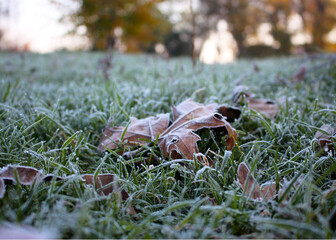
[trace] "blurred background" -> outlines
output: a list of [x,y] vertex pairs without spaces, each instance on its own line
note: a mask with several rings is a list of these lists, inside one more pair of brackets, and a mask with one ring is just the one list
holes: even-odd
[[41,53],[68,50],[74,51],[79,50],[113,50],[121,52],[159,54],[165,58],[183,56],[190,56],[197,58],[206,63],[223,63],[232,61],[238,58],[257,58],[275,56],[296,55],[305,53],[328,52],[336,52],[336,0],[98,0],[0,0],[0,51],[29,51]]

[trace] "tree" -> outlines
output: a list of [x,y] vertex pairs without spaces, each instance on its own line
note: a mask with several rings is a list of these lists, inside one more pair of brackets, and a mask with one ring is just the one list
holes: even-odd
[[336,1],[332,0],[299,0],[297,4],[298,12],[302,18],[305,30],[311,34],[312,38],[312,43],[316,46],[322,49],[327,49],[327,44],[325,36],[328,33],[336,26]]
[[92,48],[102,50],[113,46],[116,40],[120,39],[128,52],[136,52],[146,50],[150,45],[152,43],[159,40],[170,29],[170,25],[163,14],[158,10],[157,6],[162,0],[82,0],[73,0],[80,3],[80,6],[77,11],[71,14],[70,20],[75,23],[75,28],[84,27],[86,28],[86,33],[92,43]]
[[248,35],[251,35],[256,33],[258,27],[262,21],[263,17],[262,11],[257,4],[253,4],[257,1],[245,0],[228,0],[224,1],[210,0],[200,0],[201,5],[200,9],[201,13],[205,15],[208,20],[206,23],[210,29],[215,29],[219,20],[225,20],[228,24],[229,31],[231,32],[237,44],[240,56],[244,54],[246,50],[246,46],[245,41]]

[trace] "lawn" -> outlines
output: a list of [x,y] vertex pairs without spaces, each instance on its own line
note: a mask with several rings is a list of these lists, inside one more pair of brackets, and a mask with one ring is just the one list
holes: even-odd
[[[30,226],[58,238],[301,238],[336,238],[336,166],[335,135],[329,134],[332,144],[328,153],[321,148],[314,134],[326,123],[336,128],[336,55],[324,55],[256,60],[242,60],[224,65],[207,65],[199,63],[193,68],[191,60],[184,58],[165,60],[157,56],[114,54],[110,60],[102,53],[74,53],[61,52],[45,55],[22,53],[0,53],[0,167],[11,165],[28,166],[59,177],[74,176],[64,180],[30,184],[6,184],[6,192],[0,202],[0,226],[15,225]],[[97,151],[102,132],[111,117],[113,126],[127,126],[130,117],[143,118],[163,113],[171,113],[171,107],[190,98],[202,104],[216,103],[234,106],[233,97],[235,86],[245,85],[258,98],[270,99],[278,103],[279,109],[275,117],[269,118],[252,110],[246,105],[241,105],[242,114],[232,125],[239,135],[236,145],[231,151],[226,150],[225,137],[217,138],[211,130],[203,129],[196,132],[203,138],[198,144],[200,152],[215,164],[206,166],[196,160],[164,158],[155,142],[149,143],[128,159],[117,149],[101,153]],[[238,165],[244,162],[251,170],[251,174],[260,184],[274,180],[278,191],[285,178],[284,193],[269,200],[253,199],[238,183]],[[118,191],[105,196],[98,193],[92,186],[84,184],[80,175],[111,173],[116,175],[114,184],[119,184],[120,188],[128,192],[129,198],[122,200]],[[301,77],[293,77],[303,67],[306,71]],[[135,208],[135,214],[128,213],[131,206]]]

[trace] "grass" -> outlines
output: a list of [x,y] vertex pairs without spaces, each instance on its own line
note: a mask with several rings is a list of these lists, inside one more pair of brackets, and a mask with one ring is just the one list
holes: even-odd
[[[197,64],[194,70],[189,59],[174,59],[167,61],[155,56],[135,56],[114,54],[109,72],[109,79],[105,79],[99,61],[105,56],[101,53],[59,53],[47,55],[0,53],[0,167],[12,164],[35,167],[44,173],[65,176],[72,174],[79,176],[66,181],[46,183],[32,186],[14,185],[7,186],[5,197],[0,200],[0,222],[26,225],[53,232],[57,238],[304,238],[336,238],[336,192],[325,194],[335,181],[335,151],[326,155],[320,149],[314,135],[323,124],[336,125],[336,70],[335,55],[317,55],[312,57],[268,59],[255,61],[261,71],[253,71],[253,61],[243,60],[225,65],[209,65]],[[200,132],[204,140],[199,143],[200,150],[216,163],[213,167],[204,167],[194,161],[162,159],[158,148],[151,145],[131,159],[125,159],[113,151],[101,155],[96,150],[109,117],[114,118],[113,125],[127,125],[130,116],[141,118],[171,111],[171,106],[189,98],[202,103],[233,104],[231,99],[235,85],[247,85],[256,96],[276,100],[282,97],[286,103],[286,107],[282,107],[274,120],[267,119],[245,107],[242,116],[233,125],[239,132],[238,146],[231,151],[225,151],[225,139],[216,139],[210,131]],[[244,195],[237,182],[237,168],[240,162],[244,162],[252,169],[252,173],[261,184],[272,179],[278,182],[284,178],[291,182],[304,173],[304,182],[297,188],[290,184],[286,195],[290,199],[278,198],[266,203],[250,199]],[[130,196],[128,200],[122,202],[116,193],[102,197],[89,187],[81,183],[79,174],[100,172],[118,174],[118,181]],[[303,66],[308,69],[304,80],[296,85],[291,84],[291,76]],[[143,160],[151,154],[156,160],[152,166]],[[132,204],[138,213],[132,217],[126,210]]]

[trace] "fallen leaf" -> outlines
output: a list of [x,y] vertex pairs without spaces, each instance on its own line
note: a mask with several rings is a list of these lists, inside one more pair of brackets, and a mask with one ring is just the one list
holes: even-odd
[[131,146],[136,146],[144,144],[145,145],[149,143],[143,140],[144,139],[154,141],[157,137],[157,135],[163,132],[167,129],[169,122],[169,114],[158,114],[160,115],[148,117],[144,119],[130,118],[131,121],[129,125],[121,142],[121,138],[126,128],[122,127],[105,128],[103,132],[103,138],[100,140],[99,151],[105,151],[106,148],[113,149],[117,148],[119,144],[123,143]]
[[174,120],[175,125],[180,125],[176,122],[178,119],[183,123],[192,119],[200,117],[214,113],[217,107],[216,103],[205,105],[195,102],[191,99],[187,99],[181,103],[176,106],[173,106],[172,109]]
[[194,154],[198,153],[197,141],[202,140],[199,136],[192,131],[195,131],[204,128],[211,128],[228,133],[227,144],[227,149],[230,150],[232,149],[236,141],[237,137],[237,133],[231,126],[224,118],[221,114],[217,113],[211,115],[203,117],[196,118],[180,124],[179,119],[164,132],[159,139],[159,145],[163,156],[167,157],[171,156],[172,159],[178,159],[183,157],[187,159],[193,159]]
[[268,118],[272,118],[275,117],[279,109],[279,108],[276,102],[270,100],[264,99],[255,99],[253,93],[249,92],[248,87],[244,86],[238,86],[234,89],[234,93],[232,98],[236,105],[237,104],[247,104],[249,109],[256,111]]
[[[260,186],[256,181],[252,175],[251,177],[249,169],[245,163],[241,163],[238,167],[238,180],[243,191],[246,187],[245,195],[250,197],[253,199],[268,201],[272,199],[277,195],[276,186],[276,182],[270,181],[265,183]],[[296,190],[303,182],[305,178],[305,175],[300,175],[293,185],[291,186],[291,182],[284,178],[279,182],[279,189],[278,196],[281,197],[288,187],[293,187]],[[285,198],[285,200],[289,200],[289,195],[295,191],[293,189]],[[250,175],[248,181],[247,178]]]
[[[17,173],[19,184],[26,185],[32,185],[33,183],[48,182],[52,181],[55,177],[55,181],[66,180],[71,178],[75,176],[71,175],[66,177],[59,177],[52,174],[44,175],[41,171],[36,169],[32,167],[22,166],[8,165],[0,170],[0,199],[4,196],[6,188],[6,184],[17,184],[15,173],[16,171]],[[103,188],[99,193],[106,195],[110,194],[114,190],[112,184],[114,180],[114,174],[98,174],[95,183],[97,189]],[[85,183],[91,185],[93,184],[93,174],[86,174],[82,176]],[[121,191],[122,199],[124,200],[128,198],[128,193],[124,190]],[[112,185],[105,188],[103,187],[109,184]]]
[[[314,138],[318,139],[320,145],[322,149],[324,149],[325,152],[328,152],[332,150],[333,148],[332,142],[329,136],[319,131],[317,131],[314,137]],[[329,124],[325,124],[320,128],[325,131],[331,135],[334,135],[335,133],[335,129]]]
[[306,75],[307,70],[305,66],[301,66],[299,70],[291,77],[291,82],[296,84],[302,81],[303,81],[303,80]]
[[[95,183],[97,189],[102,188],[107,185],[113,183],[114,179],[114,175],[112,174],[98,174]],[[93,185],[94,181],[94,176],[91,174],[86,174],[82,176],[84,183],[85,183],[89,185]],[[106,187],[102,190],[97,193],[99,193],[105,195],[107,195],[113,192],[113,186],[111,185],[107,187]]]
[[[108,195],[113,192],[117,192],[116,193],[121,195],[121,199],[126,201],[129,197],[128,193],[124,190],[119,191],[119,186],[116,184],[114,184],[114,180],[115,176],[114,174],[98,174],[95,180],[96,189],[98,190],[98,189],[102,188],[102,190],[98,191],[99,194],[107,196]],[[82,176],[84,183],[89,185],[93,185],[94,181],[94,175],[90,174],[86,174]],[[128,213],[132,215],[136,214],[136,212],[133,206],[131,204],[128,208]]]
[[4,180],[8,180],[13,182],[15,183],[16,182],[15,171],[16,170],[18,178],[20,184],[25,185],[32,185],[35,181],[36,183],[41,182],[44,175],[39,171],[34,168],[30,167],[22,166],[14,166],[10,165],[0,170],[0,178]]
[[336,191],[336,182],[333,182],[332,186],[328,189],[329,190],[324,191],[324,195],[327,199],[328,198]]
[[279,109],[277,104],[273,101],[264,99],[249,99],[248,102],[248,108],[260,113],[265,116],[269,118],[271,118],[275,117]]
[[276,183],[272,181],[272,182],[265,183],[260,186],[261,191],[262,195],[266,201],[267,201],[275,197],[276,193]]
[[3,198],[6,191],[6,187],[3,179],[1,177],[0,180],[0,199]]
[[[233,121],[239,117],[241,113],[240,109],[236,108],[228,107],[224,105],[219,106],[215,103],[206,105],[201,104],[189,99],[172,108],[174,122],[167,128],[169,120],[168,114],[161,114],[156,117],[151,117],[139,120],[133,118],[130,124],[126,130],[122,127],[108,128],[104,130],[104,135],[100,142],[99,150],[104,152],[105,148],[116,149],[121,142],[121,137],[124,132],[123,142],[129,146],[138,146],[142,144],[149,144],[141,139],[154,141],[159,133],[158,143],[163,156],[167,157],[171,156],[172,159],[186,158],[187,159],[193,159],[194,155],[198,153],[197,141],[202,140],[194,131],[205,128],[210,128],[219,133],[229,134],[226,142],[228,151],[234,147],[238,136],[235,130],[226,120]],[[125,157],[131,157],[138,152],[130,151],[125,154]]]
[[253,199],[256,199],[261,200],[262,198],[262,193],[260,189],[260,185],[255,181],[254,177],[250,174],[250,170],[249,169],[245,163],[240,163],[238,167],[238,178],[240,185],[243,191],[246,187],[245,195],[248,196],[249,196]]
[[239,108],[231,107],[224,105],[219,105],[215,103],[205,105],[195,102],[190,99],[188,99],[176,106],[173,106],[172,109],[174,120],[174,124],[179,125],[187,121],[200,117],[207,116],[213,114],[217,112],[227,118],[226,120],[230,122],[232,122],[236,119],[238,119],[241,113],[241,111]]

